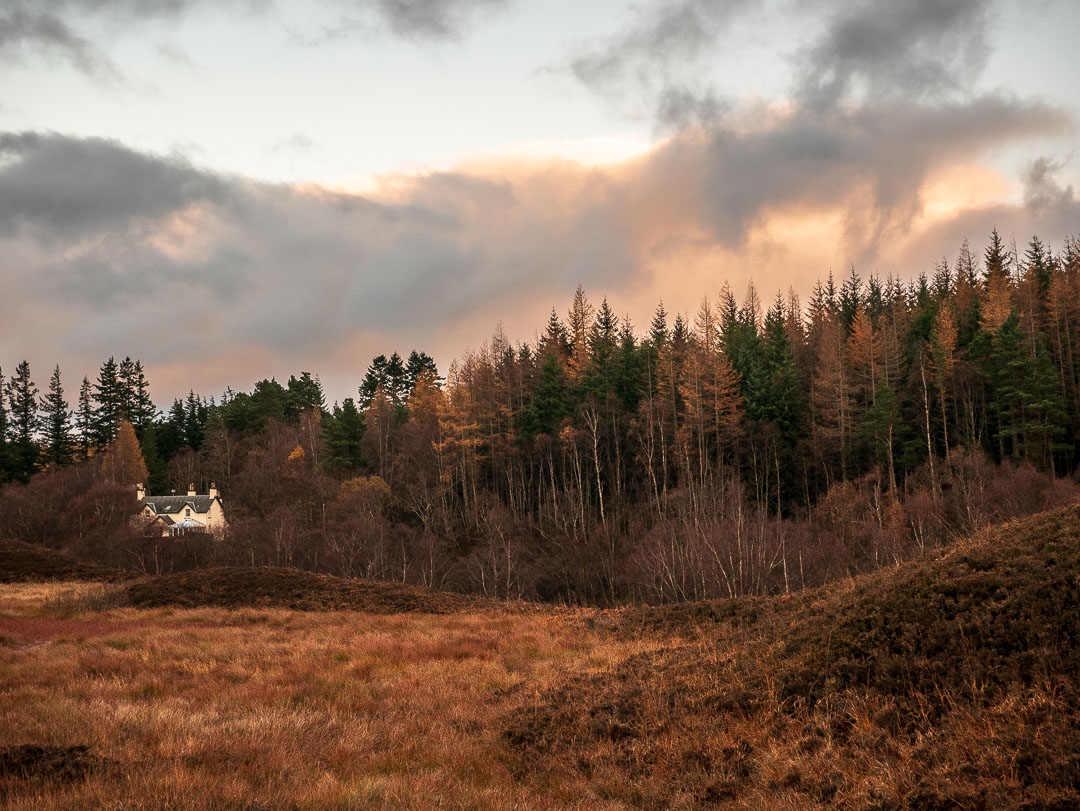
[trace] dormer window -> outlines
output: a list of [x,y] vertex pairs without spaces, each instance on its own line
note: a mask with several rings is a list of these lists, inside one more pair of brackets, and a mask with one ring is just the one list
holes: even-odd
[[188,509],[185,509],[185,516],[190,518],[191,512],[190,508],[186,508]]

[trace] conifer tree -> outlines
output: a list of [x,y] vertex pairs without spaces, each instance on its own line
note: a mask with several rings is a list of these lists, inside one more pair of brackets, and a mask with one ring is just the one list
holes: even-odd
[[425,352],[412,350],[406,361],[405,370],[406,386],[410,395],[415,388],[418,379],[424,374],[431,374],[437,386],[441,381],[435,361]]
[[618,345],[618,319],[604,298],[588,333],[589,365],[583,380],[583,392],[586,398],[592,398],[599,402],[603,402],[609,394],[614,392],[615,384],[615,362]]
[[157,410],[149,394],[149,385],[141,361],[137,359],[134,362],[130,378],[128,394],[129,410],[129,418],[140,436],[151,426],[157,414]]
[[202,446],[205,436],[208,409],[206,401],[190,390],[183,407],[183,435],[185,443],[194,450],[199,450]]
[[569,369],[571,379],[576,383],[585,375],[589,362],[589,346],[588,342],[589,330],[593,320],[594,308],[589,302],[582,286],[578,284],[571,307],[568,313],[568,330],[571,348]]
[[1013,308],[1012,299],[1012,285],[1008,272],[1009,255],[996,229],[993,229],[991,241],[985,252],[986,273],[985,278],[985,302],[983,306],[981,323],[984,330],[991,332],[1000,329],[1008,318]]
[[38,390],[31,377],[30,364],[23,360],[7,383],[7,393],[10,412],[8,429],[10,440],[9,454],[11,471],[16,478],[26,482],[35,469],[39,454],[39,446],[36,440],[36,433],[40,423],[38,413]]
[[313,411],[317,411],[321,413],[325,411],[325,400],[322,389],[321,383],[317,377],[312,377],[310,373],[305,371],[301,373],[300,377],[291,376],[287,384],[286,393],[285,419],[291,422],[297,421],[302,413]]
[[537,355],[539,361],[545,354],[553,354],[559,361],[566,361],[570,354],[570,341],[566,327],[559,318],[557,311],[553,308],[548,320],[544,333],[539,342]]
[[93,437],[94,446],[98,449],[102,449],[108,445],[115,435],[116,429],[125,412],[125,399],[119,374],[119,367],[112,356],[101,365],[97,381],[94,386],[94,414]]
[[326,464],[330,469],[345,472],[359,471],[364,467],[363,442],[365,431],[365,424],[363,415],[357,408],[353,398],[346,398],[340,406],[335,404],[330,416],[323,423],[325,450],[327,459]]
[[48,394],[42,399],[41,406],[43,413],[43,440],[42,455],[46,464],[65,465],[71,462],[73,445],[71,422],[72,414],[64,397],[59,366],[57,364],[50,379]]
[[79,391],[78,406],[75,416],[75,425],[78,435],[77,445],[80,459],[85,459],[89,457],[91,449],[95,447],[95,432],[96,420],[93,406],[91,385],[88,377],[84,376]]

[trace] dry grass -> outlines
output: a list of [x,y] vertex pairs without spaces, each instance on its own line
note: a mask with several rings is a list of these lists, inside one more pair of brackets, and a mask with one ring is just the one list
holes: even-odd
[[740,808],[1080,808],[1080,509],[1075,507],[1004,527],[960,544],[946,555],[786,599],[733,601],[612,612],[486,608],[443,614],[380,614],[259,607],[139,608],[115,604],[118,587],[89,584],[0,586],[0,802],[17,809],[109,807],[193,808],[590,807],[694,808],[714,804]]
[[382,616],[353,613],[306,613],[277,609],[120,609],[68,612],[70,586],[0,586],[0,749],[28,744],[46,747],[86,746],[101,763],[80,776],[0,774],[0,798],[11,808],[83,808],[135,803],[140,807],[428,807],[434,804],[473,807],[543,807],[591,802],[572,787],[569,795],[548,781],[516,781],[500,732],[500,719],[523,699],[560,681],[567,672],[596,672],[640,650],[642,645],[585,629],[574,612],[551,611]]

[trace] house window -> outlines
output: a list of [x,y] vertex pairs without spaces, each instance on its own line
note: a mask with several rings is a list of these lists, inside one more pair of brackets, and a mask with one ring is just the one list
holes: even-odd
[[186,508],[188,509],[185,509],[185,515],[186,517],[190,517],[191,513],[190,508]]

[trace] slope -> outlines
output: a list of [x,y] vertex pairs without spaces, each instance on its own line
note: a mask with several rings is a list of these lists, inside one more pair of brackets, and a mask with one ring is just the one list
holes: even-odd
[[653,634],[657,647],[594,677],[570,677],[528,702],[507,720],[503,738],[522,777],[543,781],[562,773],[592,784],[605,799],[644,805],[717,802],[748,807],[856,806],[861,807],[1078,807],[1080,795],[1080,507],[1070,507],[984,532],[933,558],[790,599],[730,601],[664,609],[638,609],[603,618],[619,633]]

